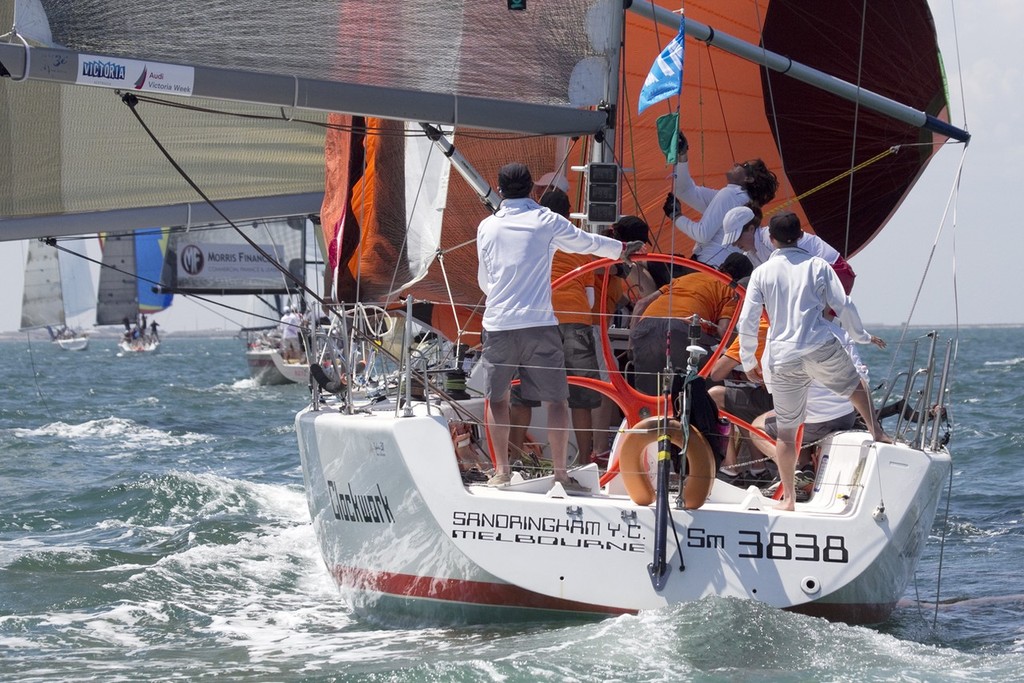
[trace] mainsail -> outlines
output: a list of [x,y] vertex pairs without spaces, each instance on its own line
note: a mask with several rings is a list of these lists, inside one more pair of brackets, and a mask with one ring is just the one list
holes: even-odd
[[64,252],[40,241],[29,241],[25,268],[21,323],[21,329],[66,325],[76,316],[83,314],[94,306],[93,286],[88,261],[76,255]]
[[107,234],[102,239],[103,261],[97,295],[96,325],[121,325],[125,320],[135,324],[140,314],[149,315],[160,311],[171,305],[173,294],[161,292],[161,281],[167,241],[167,232],[159,228],[150,228],[127,234]]
[[[0,166],[0,239],[165,225],[196,225],[218,220],[161,156],[119,97],[125,91],[140,98],[135,109],[198,185],[235,220],[316,212],[323,197],[323,112],[332,111],[550,133],[596,132],[605,124],[605,113],[580,109],[600,103],[604,55],[616,37],[612,27],[594,19],[612,0],[563,0],[537,12],[512,12],[496,3],[408,1],[387,6],[365,0],[336,3],[270,0],[237,0],[191,5],[188,12],[160,0],[18,0],[0,5],[0,24],[12,30],[0,47],[0,80]],[[232,116],[208,113],[195,107],[225,111]],[[158,106],[154,98],[178,108]]]

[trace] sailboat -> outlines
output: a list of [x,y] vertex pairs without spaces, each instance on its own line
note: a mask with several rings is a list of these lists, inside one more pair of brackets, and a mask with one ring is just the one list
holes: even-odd
[[123,325],[124,331],[117,345],[124,354],[153,353],[159,349],[160,340],[155,321],[147,322],[147,318],[169,306],[174,295],[158,291],[162,276],[167,239],[166,231],[159,228],[150,228],[122,234],[106,234],[101,236],[103,256],[97,295],[96,325]]
[[25,271],[21,324],[22,329],[46,327],[50,333],[52,342],[63,350],[87,350],[90,336],[79,328],[69,326],[74,317],[86,313],[94,306],[92,281],[86,260],[55,248],[41,241],[29,241]]
[[[792,512],[776,511],[773,496],[757,487],[738,487],[716,478],[707,436],[673,420],[665,404],[634,391],[617,372],[606,333],[601,341],[611,381],[570,378],[615,400],[625,417],[613,445],[608,471],[581,462],[571,473],[587,492],[568,492],[542,469],[513,474],[511,486],[495,491],[472,476],[474,456],[489,450],[484,404],[473,374],[459,399],[440,381],[415,399],[413,370],[403,375],[404,387],[387,401],[361,402],[335,385],[320,383],[343,398],[334,404],[319,393],[295,420],[310,509],[326,564],[355,611],[374,621],[482,622],[593,617],[632,613],[713,596],[745,599],[850,623],[878,623],[888,618],[911,578],[932,524],[951,459],[937,420],[896,425],[896,444],[875,443],[865,431],[839,431],[824,441],[810,497]],[[852,6],[829,17],[802,3],[686,3],[687,74],[698,74],[683,85],[682,125],[690,124],[691,171],[707,176],[725,171],[740,154],[763,157],[781,179],[780,199],[819,234],[851,256],[882,228],[945,138],[968,139],[946,121],[944,84],[926,3],[873,3],[864,17]],[[632,116],[642,79],[672,34],[654,39],[652,19],[676,29],[680,17],[650,3],[634,3],[625,29],[624,60],[614,54],[622,24],[621,8],[596,2],[587,16],[589,47],[607,46],[601,58],[584,49],[566,72],[578,76],[605,59],[606,83],[617,84],[621,72],[625,100],[611,87],[593,110],[608,113],[608,129],[580,152],[559,154],[551,139],[508,140],[464,126],[426,128],[458,173],[400,173],[402,159],[429,157],[415,151],[414,126],[355,117],[337,119],[342,132],[329,133],[327,198],[321,218],[335,253],[337,300],[426,300],[443,310],[445,300],[471,308],[481,303],[472,248],[465,249],[484,210],[462,201],[468,196],[490,201],[487,182],[507,160],[525,161],[536,175],[553,170],[567,176],[592,217],[596,166],[622,167],[620,212],[642,215],[655,226],[669,183],[652,116]],[[936,341],[915,355],[900,387],[923,413],[942,410],[951,348]],[[503,17],[503,31],[537,40],[556,19],[535,6]],[[832,80],[814,67],[852,74],[847,61],[861,35],[867,35],[872,65],[854,65],[853,78],[837,88],[855,102],[810,88]],[[524,59],[507,70],[506,92],[532,92],[516,80],[556,78],[559,70],[543,59]],[[686,451],[681,484],[651,449],[660,432]],[[667,225],[656,236],[662,252],[649,260],[674,261],[691,246]],[[908,64],[900,49],[928,56],[920,71],[892,83],[891,63]],[[429,197],[417,204],[446,210],[432,221],[411,219],[411,189]],[[803,64],[780,57],[772,43],[794,52],[824,33],[829,45],[806,50]],[[434,262],[421,266],[409,245],[422,239]],[[899,161],[867,163],[869,157],[900,148]],[[471,18],[463,14],[460,36],[474,35]],[[544,442],[544,425],[534,421],[534,440]],[[397,220],[385,214],[396,205],[406,207]],[[914,103],[914,114],[887,97]],[[473,329],[459,321],[459,342]],[[857,166],[857,178],[842,182],[849,167]],[[793,86],[779,71],[804,79]],[[609,29],[603,40],[594,36],[598,25]],[[427,238],[438,222],[440,239]],[[700,19],[727,23],[713,29]]]
[[[276,324],[243,329],[246,338],[246,362],[253,380],[260,385],[305,384],[309,379],[309,364],[304,354],[283,354],[281,329],[275,322],[281,319],[288,299],[301,300],[305,293],[300,288],[307,280],[307,235],[313,229],[307,216],[293,216],[245,222],[246,234],[256,242],[256,247],[249,244],[231,225],[222,224],[171,229],[166,254],[167,276],[164,283],[166,291],[188,295],[248,295],[263,313],[262,318],[270,317]],[[292,277],[288,277],[274,265],[281,264]]]
[[[616,401],[625,416],[606,473],[587,463],[572,473],[588,492],[570,496],[542,472],[525,471],[504,491],[481,486],[476,473],[488,450],[483,398],[458,376],[479,338],[474,230],[498,201],[487,180],[508,160],[524,161],[537,174],[559,170],[576,190],[590,183],[595,164],[614,165],[619,195],[612,212],[641,214],[656,226],[670,170],[655,153],[654,113],[633,117],[640,81],[680,24],[665,2],[632,4],[628,19],[614,0],[443,4],[406,0],[391,14],[375,3],[255,2],[235,14],[199,9],[186,19],[156,0],[41,0],[52,23],[50,41],[38,34],[0,45],[0,61],[14,81],[1,93],[12,103],[37,80],[61,90],[75,83],[118,93],[137,116],[150,97],[219,98],[280,107],[279,125],[301,110],[344,112],[328,122],[326,197],[321,214],[336,313],[331,326],[341,350],[313,385],[310,405],[294,418],[313,528],[328,569],[357,613],[376,621],[482,622],[593,617],[632,613],[712,596],[740,598],[853,623],[875,623],[888,618],[920,559],[952,461],[938,420],[898,420],[895,444],[874,443],[863,431],[840,432],[825,440],[812,495],[793,512],[776,512],[771,495],[711,479],[702,438],[612,372],[609,381],[587,384]],[[763,157],[783,181],[778,194],[813,230],[851,256],[882,228],[944,140],[970,137],[950,124],[932,21],[925,1],[900,0],[821,12],[814,2],[759,0],[686,3],[686,80],[682,96],[694,177],[719,173],[740,154]],[[443,376],[416,361],[410,330],[400,349],[403,371],[390,394],[360,392],[354,342],[377,344],[368,314],[396,316],[400,296],[407,326],[415,317],[448,336],[456,360]],[[950,351],[934,340],[890,384],[918,407],[917,415],[942,414]],[[690,434],[685,476],[676,484],[643,448],[657,433]],[[43,208],[37,204],[0,220],[23,233],[39,232]],[[658,259],[690,249],[670,228],[660,230]],[[81,195],[78,200],[50,230],[71,230],[87,212]],[[147,206],[188,204],[164,186]],[[224,182],[241,175],[272,195],[257,175],[236,167]],[[150,158],[136,136],[129,164]],[[224,193],[225,201],[247,205],[238,189]],[[219,187],[216,173],[195,184]],[[94,55],[95,45],[112,45],[111,54]],[[191,216],[159,224],[193,225]],[[120,206],[100,207],[116,219]],[[259,19],[275,30],[252,30]],[[183,141],[182,152],[204,153]],[[544,426],[530,426],[543,442]]]

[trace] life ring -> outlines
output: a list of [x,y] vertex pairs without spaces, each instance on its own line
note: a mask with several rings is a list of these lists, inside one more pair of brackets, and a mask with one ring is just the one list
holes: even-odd
[[[646,448],[657,441],[661,417],[648,417],[635,425],[618,440],[617,452],[620,474],[630,499],[636,504],[647,506],[656,500],[655,490],[648,473],[643,455]],[[685,509],[696,509],[702,506],[709,495],[715,476],[715,460],[711,447],[703,435],[691,425],[686,457],[688,474],[683,484],[683,501]],[[679,420],[668,419],[668,432],[671,442],[679,448],[683,447],[682,431]]]

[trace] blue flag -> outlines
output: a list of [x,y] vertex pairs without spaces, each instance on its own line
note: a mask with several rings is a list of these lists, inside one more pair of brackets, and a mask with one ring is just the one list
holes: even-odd
[[684,49],[684,33],[685,18],[681,17],[678,35],[669,43],[655,61],[645,81],[639,96],[638,111],[640,114],[649,106],[681,92]]

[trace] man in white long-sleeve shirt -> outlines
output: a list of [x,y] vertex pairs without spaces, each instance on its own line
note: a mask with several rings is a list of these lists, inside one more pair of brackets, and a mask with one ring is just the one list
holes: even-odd
[[[742,163],[736,162],[725,174],[727,185],[720,189],[696,185],[689,172],[688,147],[680,152],[680,161],[676,164],[673,190],[665,204],[666,212],[673,221],[676,228],[694,240],[695,244],[693,256],[696,260],[714,267],[720,266],[728,255],[738,250],[730,246],[723,246],[723,220],[729,210],[752,202],[762,207],[773,199],[778,187],[778,180],[761,159],[752,159]],[[701,213],[700,219],[695,221],[678,214],[677,199]]]
[[870,398],[849,356],[824,322],[823,313],[828,306],[835,310],[856,343],[873,341],[858,319],[850,319],[856,312],[835,273],[827,262],[797,247],[802,233],[799,219],[794,213],[773,216],[769,226],[769,235],[776,249],[765,263],[752,273],[737,328],[741,340],[740,355],[744,370],[752,381],[763,381],[755,356],[758,322],[764,308],[770,321],[767,352],[778,432],[775,458],[784,490],[784,497],[778,509],[793,510],[795,501],[796,434],[805,417],[808,386],[814,378],[832,392],[849,398],[876,441],[889,442],[875,417]]
[[551,302],[551,265],[555,250],[624,259],[643,248],[643,242],[622,243],[617,240],[579,230],[567,219],[537,204],[530,196],[533,184],[529,169],[521,163],[509,163],[499,171],[498,184],[503,200],[497,212],[480,223],[477,234],[478,282],[487,299],[483,320],[484,344],[481,365],[485,374],[485,393],[489,401],[487,416],[497,471],[487,483],[491,486],[505,486],[510,480],[508,457],[510,387],[515,374],[519,373],[522,397],[542,403],[547,408],[549,441],[551,448],[555,480],[568,491],[584,491],[583,487],[569,477],[566,468],[569,420],[568,389],[561,340]]
[[[722,246],[741,249],[756,267],[768,260],[775,247],[771,244],[768,227],[759,227],[762,218],[761,210],[745,205],[728,210],[723,221],[723,229]],[[827,261],[838,276],[846,293],[851,293],[856,275],[849,264],[838,251],[818,236],[804,231],[796,246]]]

